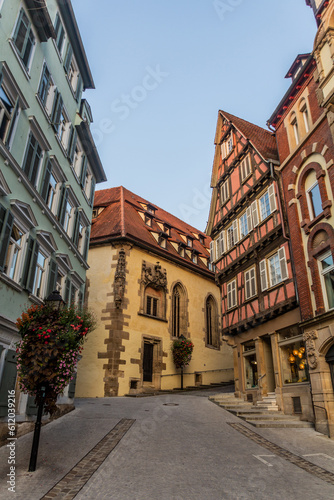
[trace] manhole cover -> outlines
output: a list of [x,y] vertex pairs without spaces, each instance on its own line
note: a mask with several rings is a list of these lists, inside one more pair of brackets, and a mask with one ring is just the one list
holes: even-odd
[[179,404],[173,403],[165,403],[162,405],[167,406],[179,406]]

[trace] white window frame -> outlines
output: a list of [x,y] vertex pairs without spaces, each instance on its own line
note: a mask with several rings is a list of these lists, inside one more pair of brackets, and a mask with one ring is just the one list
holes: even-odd
[[[318,181],[316,181],[313,185],[308,188],[306,192],[307,202],[308,208],[309,210],[310,220],[313,220],[321,214],[323,210],[322,207],[322,202],[320,188]],[[320,214],[316,215],[315,214],[314,206],[310,193],[316,186],[318,186],[320,198],[321,200],[321,210]]]
[[333,261],[333,265],[330,266],[324,270],[321,263],[324,260],[329,257],[332,257],[332,253],[333,252],[329,251],[319,257],[318,260],[319,271],[321,278],[321,285],[325,304],[326,310],[333,310],[333,308],[330,308],[329,305],[328,297],[326,287],[325,279],[325,275],[329,273],[334,270],[334,259]]
[[[33,285],[32,294],[36,297],[43,299],[45,294],[47,275],[46,269],[47,269],[48,256],[43,248],[39,248],[35,271],[34,272],[34,280]],[[44,260],[42,267],[38,260],[41,255]]]
[[[285,249],[284,247],[280,247],[277,252],[260,261],[259,265],[260,271],[261,286],[261,290],[264,291],[281,283],[289,278]],[[273,258],[277,258],[280,272],[280,279],[276,281],[276,272],[273,276],[272,270],[270,264],[271,259],[275,259]]]
[[[25,244],[28,234],[23,227],[19,224],[14,217],[13,225],[10,236],[9,243],[6,260],[6,269],[5,273],[9,278],[18,283],[20,278],[22,262],[24,255]],[[12,238],[12,234],[14,227],[21,233],[20,243],[16,243],[18,242]],[[11,276],[11,271],[13,264],[14,256],[16,256],[15,261],[13,274]]]
[[231,132],[221,145],[221,151],[222,159],[225,159],[232,151],[234,146],[234,142],[233,133]]
[[299,109],[300,113],[302,114],[305,128],[306,135],[310,130],[310,116],[306,100],[304,98],[301,102]]
[[228,310],[232,309],[237,306],[237,281],[238,280],[234,279],[227,284],[227,308]]
[[[270,202],[270,198],[268,190],[266,190],[259,198],[260,217],[261,221],[261,222],[268,218],[269,217],[271,213]],[[267,212],[263,213],[263,207],[266,208],[267,208],[268,205],[269,209],[268,214]],[[262,202],[267,196],[268,200],[268,204],[266,201]]]

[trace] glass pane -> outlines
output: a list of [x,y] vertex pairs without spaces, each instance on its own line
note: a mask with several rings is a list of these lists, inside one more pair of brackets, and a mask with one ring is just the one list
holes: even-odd
[[321,261],[322,267],[323,271],[324,270],[329,267],[333,265],[333,259],[332,255],[329,255],[329,256],[325,258]]
[[245,375],[246,389],[249,389],[254,388],[258,386],[258,376],[257,365],[256,356],[255,354],[253,355],[245,356],[244,359],[245,371]]
[[313,218],[314,218],[321,214],[323,210],[322,208],[322,204],[319,186],[317,183],[309,192],[310,199],[313,213]]
[[330,309],[334,308],[334,269],[332,269],[324,275],[324,278],[327,296],[329,309]]

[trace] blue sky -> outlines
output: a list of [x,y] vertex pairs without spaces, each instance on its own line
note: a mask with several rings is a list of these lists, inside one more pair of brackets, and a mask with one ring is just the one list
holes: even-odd
[[106,183],[98,185],[97,190],[122,185],[203,231],[209,214],[211,173],[214,151],[214,140],[218,110],[222,109],[263,127],[291,82],[284,77],[298,53],[311,52],[316,31],[316,25],[312,11],[303,0],[94,0],[72,0],[78,23],[94,78],[96,88],[85,93],[93,112],[92,130],[108,179]]

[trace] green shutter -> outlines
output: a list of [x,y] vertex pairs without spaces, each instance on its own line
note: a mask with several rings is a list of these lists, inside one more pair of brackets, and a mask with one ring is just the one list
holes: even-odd
[[1,235],[0,240],[0,271],[3,271],[5,266],[7,253],[10,241],[14,218],[10,211],[7,211],[7,215],[5,221],[4,221]]
[[82,162],[81,172],[80,177],[80,184],[82,188],[84,187],[87,170],[87,159],[86,155],[83,155]]
[[19,99],[17,96],[16,100],[13,111],[12,111],[10,123],[7,132],[6,137],[4,141],[5,142],[5,146],[9,149],[10,143],[13,133],[14,128],[16,123],[16,119],[18,115],[19,111]]
[[71,124],[70,129],[70,138],[68,144],[68,160],[69,158],[71,164],[73,163],[75,150],[76,149],[77,139],[77,131],[75,127]]
[[92,177],[91,181],[91,185],[90,198],[89,200],[90,206],[93,206],[94,200],[95,190],[96,182],[94,177]]
[[30,265],[28,280],[26,288],[30,293],[32,293],[36,274],[36,268],[38,256],[39,249],[39,245],[35,239]]
[[75,212],[74,227],[72,236],[72,240],[75,246],[79,245],[78,244],[79,234],[80,212],[78,208],[76,208]]
[[63,225],[65,217],[66,207],[67,202],[68,198],[68,190],[64,183],[63,185],[60,197],[60,202],[58,210],[58,219],[60,224]]
[[47,158],[44,171],[41,189],[41,196],[45,202],[47,202],[48,190],[52,170],[52,166],[51,161]]
[[90,228],[88,227],[86,227],[85,236],[84,248],[82,254],[86,262],[88,257],[89,244],[90,232]]
[[66,74],[68,74],[70,67],[72,59],[73,51],[71,44],[68,44],[68,46],[65,59],[64,66],[64,67]]
[[52,125],[55,131],[57,132],[59,126],[61,113],[62,111],[63,104],[63,100],[61,95],[60,93],[56,88],[52,113],[51,116]]
[[66,305],[69,305],[69,302],[71,294],[71,281],[70,277],[67,277],[65,283],[65,293],[64,300]]
[[76,100],[78,101],[80,98],[81,93],[83,84],[81,75],[79,73],[78,77],[76,91]]
[[56,289],[57,280],[58,266],[56,259],[52,256],[51,257],[49,264],[49,274],[48,278],[47,297]]
[[15,390],[17,371],[16,364],[16,352],[12,350],[8,350],[5,357],[4,366],[1,380],[0,385],[0,417],[6,417],[8,414],[8,391]]
[[35,241],[30,235],[28,239],[26,242],[27,247],[26,248],[25,259],[22,276],[21,280],[21,284],[23,288],[26,288],[26,283],[27,285],[29,271],[30,267],[30,263],[34,245],[34,241]]

